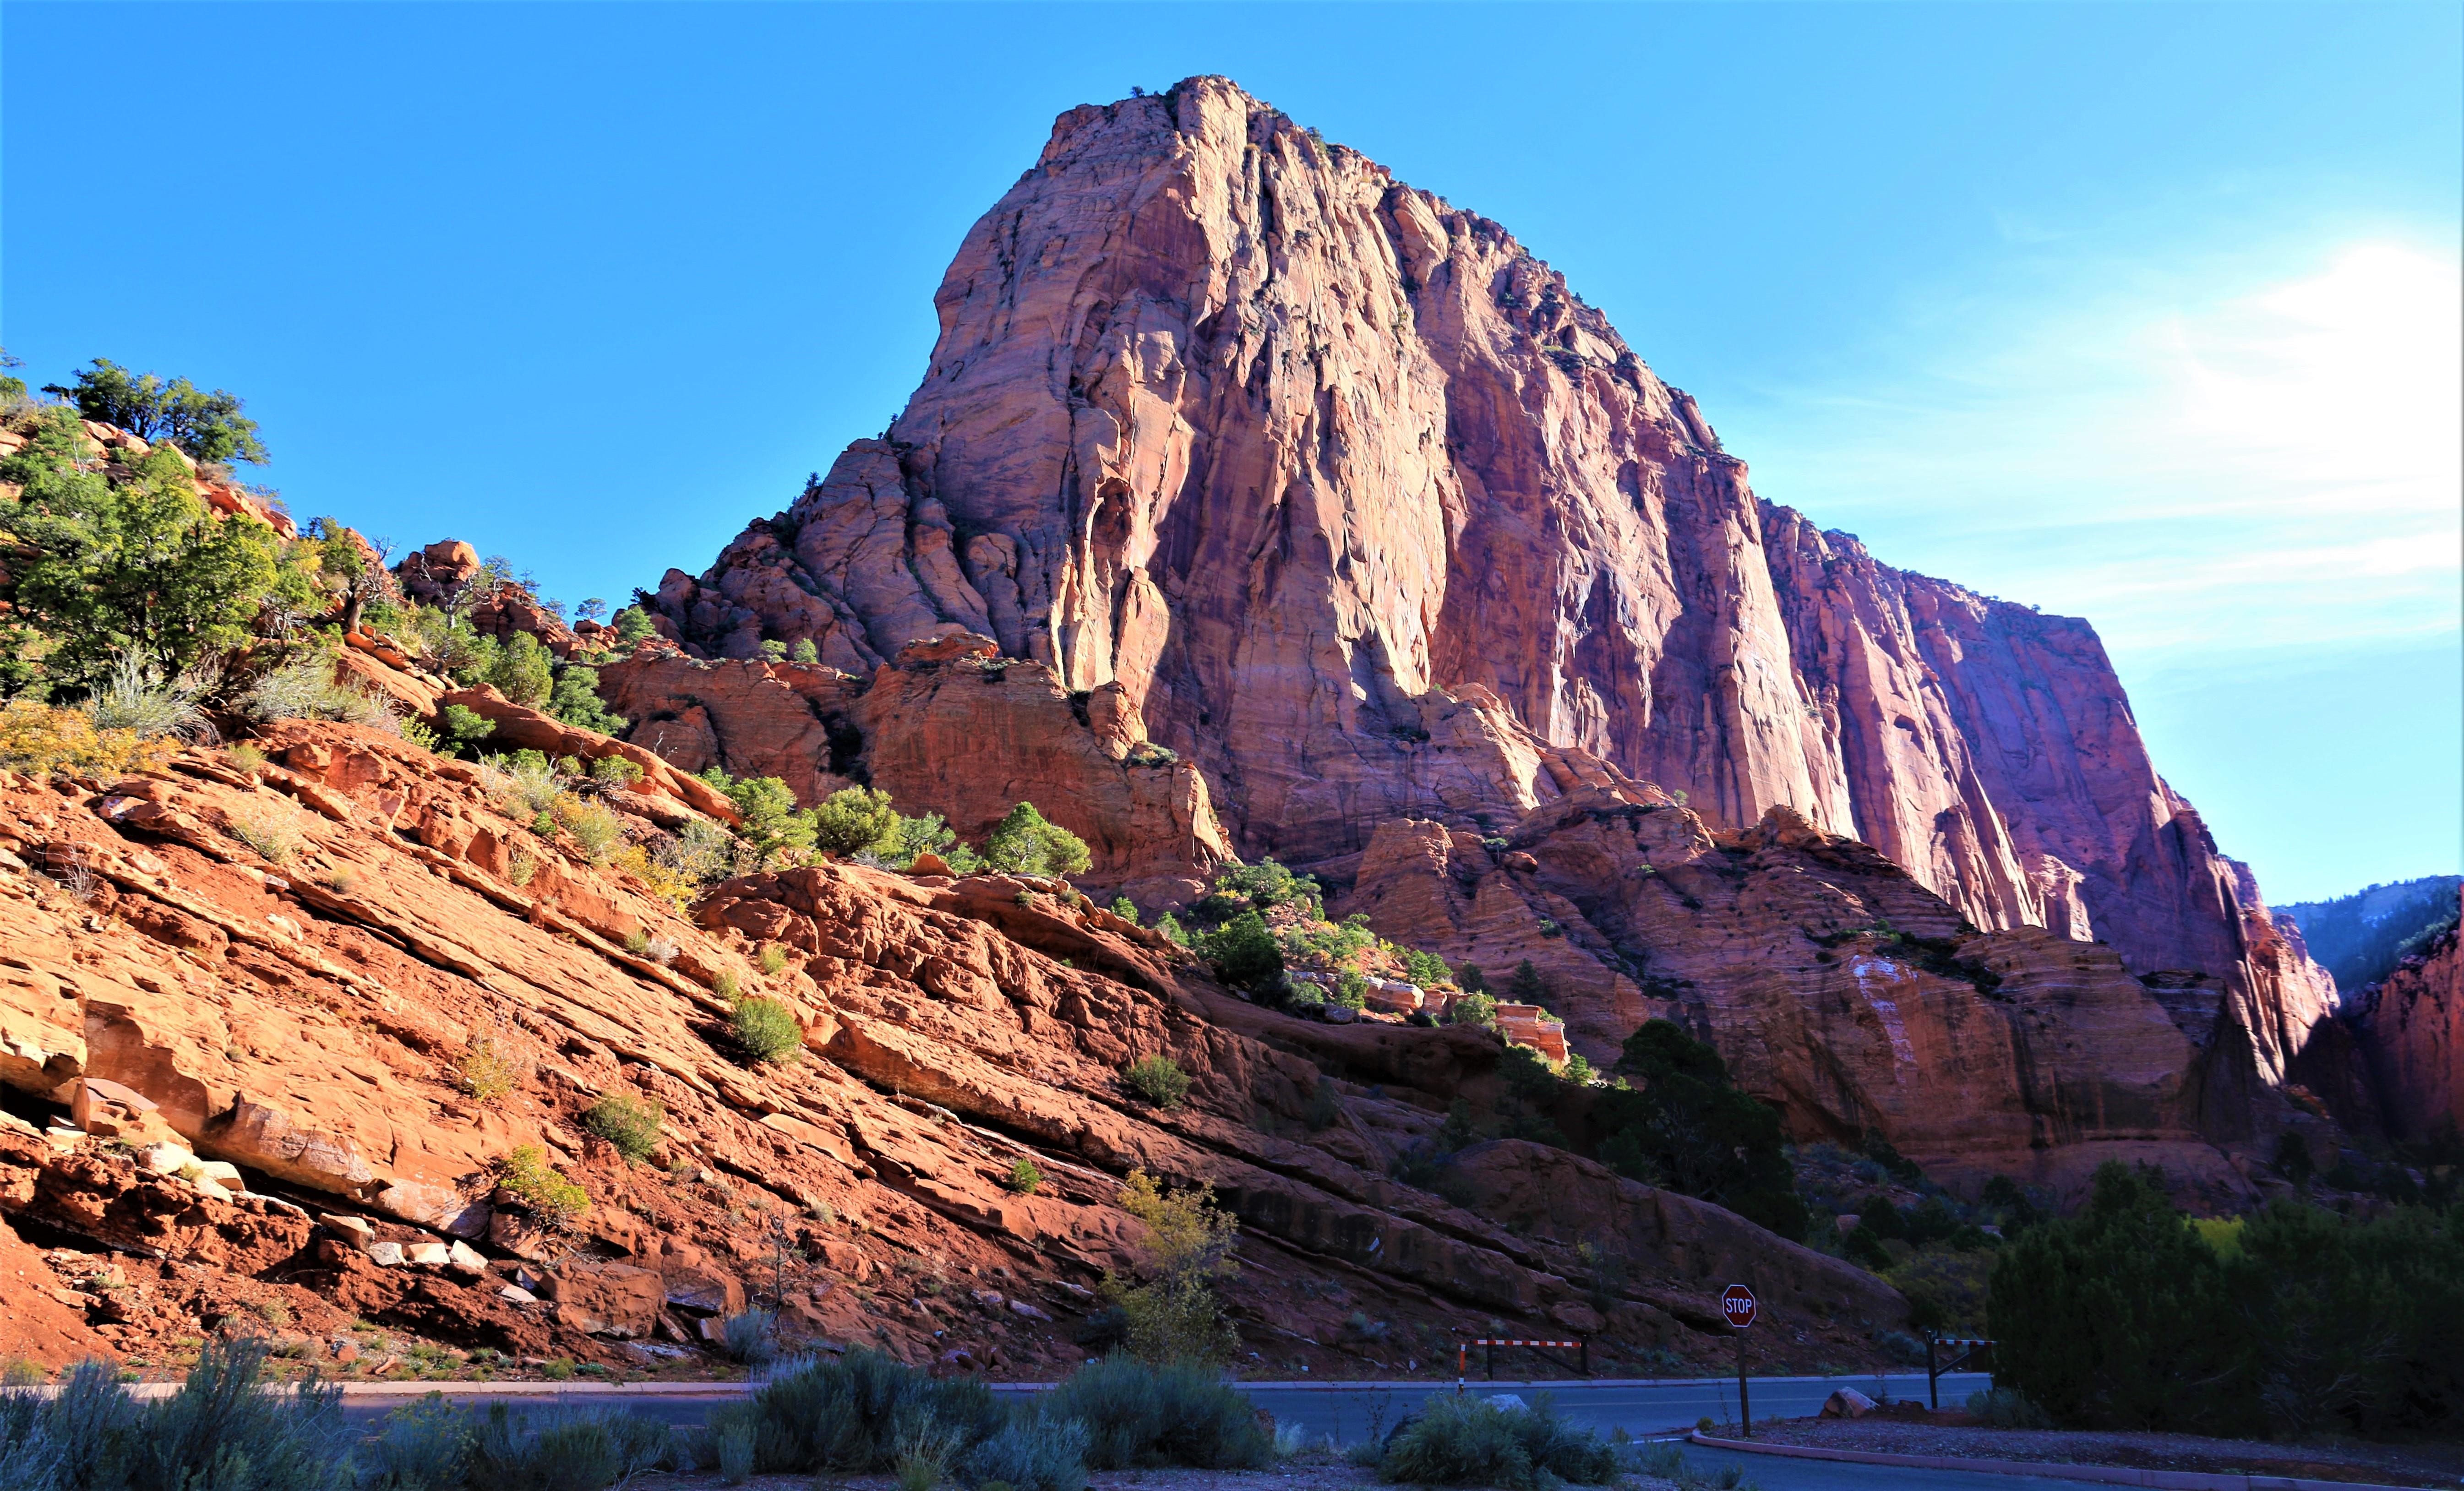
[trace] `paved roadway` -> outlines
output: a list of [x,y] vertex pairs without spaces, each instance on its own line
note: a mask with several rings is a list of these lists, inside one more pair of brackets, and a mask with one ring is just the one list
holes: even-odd
[[[1562,1416],[1605,1433],[1618,1427],[1637,1436],[1692,1428],[1700,1418],[1733,1421],[1737,1405],[1734,1378],[1514,1382],[1473,1380],[1468,1391],[1483,1394],[1551,1392]],[[1398,1382],[1241,1384],[1243,1391],[1282,1424],[1349,1444],[1391,1427],[1435,1392],[1451,1392],[1452,1383]],[[610,1406],[627,1409],[674,1423],[699,1423],[712,1406],[743,1394],[743,1385],[637,1385],[622,1388],[561,1388],[543,1384],[502,1385],[437,1384],[448,1399],[476,1407],[502,1400],[518,1410]],[[1834,1389],[1848,1385],[1876,1396],[1923,1397],[1926,1384],[1922,1371],[1881,1376],[1756,1377],[1749,1384],[1751,1406],[1755,1416],[1811,1416]],[[355,1387],[345,1392],[345,1414],[352,1422],[371,1424],[395,1406],[429,1390],[406,1384],[376,1392]],[[1943,1400],[1955,1403],[1991,1384],[1986,1373],[1946,1373],[1942,1379]],[[1003,1394],[1032,1392],[1031,1385],[995,1385]],[[1757,1471],[1757,1477],[1775,1489],[1780,1483]],[[1757,1457],[1756,1466],[1780,1462]]]
[[1682,1449],[1688,1466],[1699,1471],[1712,1471],[1732,1463],[1742,1467],[1748,1483],[1764,1491],[2079,1491],[2092,1483],[2050,1477],[1969,1471],[1940,1471],[1804,1459],[1716,1450],[1690,1444]]

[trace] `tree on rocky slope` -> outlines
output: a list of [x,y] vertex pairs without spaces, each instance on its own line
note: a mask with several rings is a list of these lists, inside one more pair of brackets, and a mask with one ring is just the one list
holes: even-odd
[[175,675],[210,654],[249,643],[261,611],[307,612],[317,607],[317,581],[273,530],[246,516],[219,516],[207,506],[179,456],[162,448],[104,470],[90,469],[93,448],[73,414],[55,409],[39,418],[26,446],[0,465],[0,480],[20,489],[15,500],[0,505],[0,535],[18,551],[9,563],[13,616],[3,682],[15,691],[40,683],[82,690],[125,654],[134,654]]
[[1634,1080],[1635,1086],[1596,1089],[1595,1122],[1605,1135],[1596,1151],[1604,1163],[1636,1179],[1715,1201],[1786,1238],[1802,1239],[1809,1219],[1783,1150],[1783,1133],[1777,1112],[1733,1086],[1725,1063],[1713,1046],[1692,1039],[1670,1020],[1649,1020],[1625,1042],[1617,1070]]
[[148,441],[166,440],[198,461],[264,463],[268,458],[254,421],[242,415],[243,400],[224,390],[202,391],[183,377],[165,381],[152,373],[135,374],[105,359],[96,359],[90,367],[74,373],[71,385],[48,384],[43,391],[69,399],[82,418],[111,425]]
[[1013,874],[1044,876],[1073,874],[1087,869],[1090,862],[1089,847],[1078,836],[1046,821],[1031,802],[1021,802],[1000,821],[986,841],[984,858],[990,868]]

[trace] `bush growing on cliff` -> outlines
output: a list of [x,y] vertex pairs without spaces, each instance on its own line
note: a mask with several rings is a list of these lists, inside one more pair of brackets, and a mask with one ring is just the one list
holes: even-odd
[[583,1128],[611,1143],[627,1161],[638,1163],[648,1158],[660,1143],[666,1112],[661,1103],[612,1091],[601,1097],[582,1117]]
[[629,723],[607,709],[599,692],[598,670],[585,663],[567,663],[556,671],[554,686],[545,706],[546,712],[565,724],[609,735],[620,735]]
[[1245,910],[1216,932],[1199,936],[1198,950],[1224,983],[1259,994],[1272,994],[1280,989],[1285,966],[1282,949],[1258,911]]
[[700,774],[701,778],[725,795],[740,817],[736,832],[752,854],[756,868],[766,868],[782,851],[807,849],[814,845],[817,830],[814,810],[798,810],[793,793],[780,778],[735,778],[715,764]]
[[1030,801],[1018,803],[995,827],[986,842],[983,853],[986,866],[997,871],[1020,875],[1061,876],[1082,872],[1091,864],[1088,845],[1078,836],[1046,821]]
[[847,858],[868,850],[878,852],[876,847],[891,838],[898,820],[889,792],[857,786],[846,788],[832,794],[814,810],[814,849],[826,854]]
[[612,623],[620,644],[630,647],[658,634],[647,613],[639,605],[626,607],[615,614]]
[[1733,1086],[1723,1060],[1712,1046],[1693,1040],[1670,1020],[1654,1019],[1629,1036],[1616,1069],[1637,1081],[1637,1086],[1594,1088],[1594,1119],[1604,1136],[1596,1151],[1600,1159],[1628,1177],[1710,1199],[1792,1240],[1803,1239],[1809,1217],[1796,1193],[1777,1112]]
[[556,1230],[569,1225],[591,1204],[583,1188],[549,1165],[539,1146],[528,1145],[517,1147],[497,1164],[497,1188],[514,1202],[525,1208],[541,1226]]
[[757,1063],[780,1063],[794,1060],[803,1051],[803,1029],[794,1012],[779,1000],[758,996],[737,999],[731,1017],[731,1027],[736,1038],[748,1056]]
[[1156,1053],[1133,1061],[1121,1073],[1123,1082],[1130,1091],[1159,1107],[1167,1109],[1177,1108],[1184,1099],[1191,1084],[1188,1074],[1167,1057]]

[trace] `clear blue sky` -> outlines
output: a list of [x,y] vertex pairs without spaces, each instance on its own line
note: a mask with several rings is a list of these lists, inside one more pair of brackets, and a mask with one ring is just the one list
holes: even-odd
[[451,535],[512,557],[568,603],[701,568],[748,516],[775,511],[848,439],[879,430],[921,375],[934,329],[930,294],[965,230],[1033,160],[1057,112],[1216,71],[1423,186],[1505,223],[1608,313],[1661,373],[1694,392],[1765,494],[1862,536],[1883,559],[2098,622],[2121,665],[2160,763],[2280,902],[2460,866],[2464,692],[2459,687],[2455,374],[2464,37],[2454,5],[1094,7],[8,5],[0,13],[6,67],[0,337],[46,382],[96,355],[239,391],[262,423],[290,505],[411,544]]

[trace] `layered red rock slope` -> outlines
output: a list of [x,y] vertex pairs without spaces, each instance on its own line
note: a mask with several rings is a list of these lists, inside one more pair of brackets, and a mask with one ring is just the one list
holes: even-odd
[[2364,992],[2349,1020],[2367,1063],[2376,1098],[2390,1127],[2401,1137],[2415,1140],[2452,1139],[2464,1133],[2464,956],[2454,926],[2419,952],[2406,956],[2386,979]]
[[[923,880],[832,865],[722,883],[688,917],[642,883],[551,836],[480,770],[361,727],[290,722],[263,728],[255,758],[201,749],[126,779],[0,776],[0,1261],[35,1303],[11,1312],[0,1351],[57,1362],[99,1348],[166,1368],[179,1342],[216,1327],[282,1335],[288,1355],[365,1375],[431,1347],[597,1360],[627,1370],[708,1370],[714,1323],[754,1300],[781,1303],[791,1338],[885,1344],[911,1359],[1047,1377],[1083,1353],[1072,1338],[1105,1269],[1135,1265],[1134,1227],[1113,1199],[1130,1168],[1215,1186],[1244,1221],[1234,1309],[1251,1371],[1436,1372],[1460,1334],[1585,1329],[1612,1361],[1659,1345],[1708,1356],[1727,1350],[1711,1295],[1731,1273],[1753,1271],[1791,1329],[1758,1337],[1786,1363],[1858,1359],[1905,1308],[1880,1282],[1693,1200],[1639,1187],[1572,1155],[1502,1140],[1463,1153],[1448,1198],[1388,1178],[1395,1155],[1435,1132],[1455,1098],[1486,1103],[1500,1048],[1479,1032],[1305,1026],[1228,998],[1174,947],[1044,883]],[[569,1234],[543,1230],[496,1185],[498,1162],[529,1143],[584,1185],[592,1204]],[[753,1065],[726,1032],[731,989],[784,1000],[803,1028],[801,1062]],[[649,1163],[629,1164],[578,1118],[611,1092],[664,1104],[666,1128]],[[636,844],[701,811],[656,776],[597,797]],[[474,692],[504,736],[591,758],[636,750]],[[1186,1106],[1165,1112],[1132,1100],[1116,1073],[1134,1055],[1171,1054],[1195,1079]],[[1632,1260],[1626,1278],[1595,1277],[1581,1245],[1608,1237]],[[511,1077],[502,1095],[468,1090],[480,1040]],[[1022,1156],[1046,1177],[1029,1195],[1004,1184]],[[1392,1330],[1346,1334],[1353,1310]]]
[[[942,328],[924,382],[884,438],[857,441],[782,514],[752,524],[699,579],[671,570],[654,601],[670,632],[700,657],[751,659],[763,640],[812,641],[824,665],[869,676],[917,637],[955,627],[987,635],[1069,693],[1114,692],[1122,715],[1200,770],[1233,847],[1349,873],[1387,822],[1412,818],[1485,834],[1602,777],[1659,784],[1717,828],[1745,829],[1776,806],[1881,850],[1974,926],[2109,942],[2127,970],[2165,990],[2233,1068],[2202,1088],[2203,1127],[2225,1138],[2265,1128],[2290,1062],[2333,1002],[2332,985],[2277,932],[2255,887],[2155,771],[2094,630],[1878,563],[1856,541],[1758,499],[1690,398],[1654,376],[1609,324],[1498,225],[1401,183],[1217,77],[1196,77],[1163,95],[1069,111],[1036,164],[969,233],[935,297]],[[909,781],[930,806],[1002,762],[990,748],[940,758]],[[725,705],[703,697],[712,739],[737,735]]]

